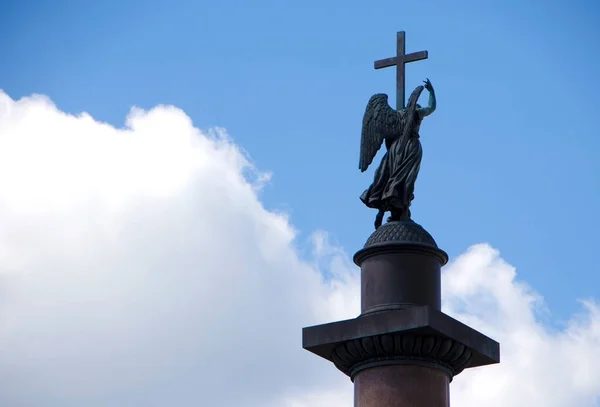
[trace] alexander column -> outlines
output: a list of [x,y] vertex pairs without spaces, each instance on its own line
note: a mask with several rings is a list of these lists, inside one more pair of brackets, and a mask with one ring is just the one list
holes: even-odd
[[[449,407],[449,382],[465,369],[499,362],[499,344],[493,340],[441,312],[441,267],[447,263],[448,257],[426,230],[411,219],[410,209],[422,155],[419,131],[422,120],[436,110],[435,90],[429,79],[415,89],[404,107],[404,72],[406,63],[426,59],[427,51],[405,54],[405,34],[399,31],[397,38],[397,56],[375,62],[375,69],[397,66],[397,109],[390,108],[386,94],[375,94],[368,102],[362,125],[359,169],[364,172],[373,160],[377,152],[385,142],[386,152],[375,173],[373,184],[359,197],[367,207],[377,209],[374,232],[354,257],[354,261],[361,269],[361,313],[356,319],[303,328],[303,347],[330,361],[354,382],[354,407]],[[416,102],[424,89],[429,92],[427,107],[422,107]],[[384,212],[390,212],[390,217],[383,223]]]

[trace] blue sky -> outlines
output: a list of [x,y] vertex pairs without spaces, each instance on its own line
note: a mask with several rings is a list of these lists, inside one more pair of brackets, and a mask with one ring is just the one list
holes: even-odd
[[429,76],[438,94],[438,109],[421,127],[424,157],[413,204],[413,219],[425,226],[452,257],[476,242],[488,242],[502,252],[502,257],[517,267],[520,278],[535,287],[545,298],[558,323],[578,308],[577,298],[600,297],[600,277],[596,258],[600,200],[600,117],[598,107],[600,60],[598,56],[600,6],[592,1],[552,1],[453,2],[343,1],[164,2],[132,0],[127,2],[5,1],[0,5],[0,86],[14,99],[36,93],[48,95],[60,109],[72,113],[89,112],[94,118],[119,126],[133,104],[147,109],[158,104],[173,104],[183,109],[200,128],[223,127],[247,150],[258,167],[275,175],[261,196],[268,208],[287,211],[300,233],[300,245],[314,229],[324,229],[351,254],[359,248],[370,233],[375,212],[363,207],[358,197],[371,182],[372,170],[362,175],[357,168],[361,118],[369,97],[376,92],[394,93],[394,70],[373,71],[372,62],[394,54],[396,30],[407,31],[407,52],[428,49],[430,59],[407,66],[407,93]]

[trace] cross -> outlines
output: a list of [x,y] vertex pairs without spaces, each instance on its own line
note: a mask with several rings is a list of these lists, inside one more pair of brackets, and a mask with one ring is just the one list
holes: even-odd
[[397,110],[402,110],[405,106],[405,64],[408,63],[426,59],[428,58],[428,51],[421,51],[408,54],[405,54],[405,31],[397,32],[397,54],[396,56],[380,60],[374,62],[374,68],[379,69],[392,66],[396,66],[396,75],[397,97],[396,101],[397,105]]

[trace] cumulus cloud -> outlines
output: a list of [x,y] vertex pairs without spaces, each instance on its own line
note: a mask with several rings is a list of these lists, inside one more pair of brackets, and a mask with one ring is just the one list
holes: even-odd
[[496,339],[501,343],[501,364],[468,370],[457,377],[452,385],[452,400],[458,406],[501,406],[596,407],[600,398],[600,307],[592,300],[581,301],[582,308],[579,314],[574,316],[562,330],[550,329],[542,323],[541,315],[548,316],[548,311],[544,305],[543,298],[530,287],[516,279],[516,270],[501,258],[498,251],[485,244],[479,244],[472,247],[448,266],[443,276],[444,308],[450,315]]
[[[257,169],[223,129],[200,131],[180,109],[163,105],[148,111],[133,108],[121,130],[84,114],[74,116],[62,112],[42,95],[16,101],[0,91],[0,405],[12,407],[126,406],[260,406],[295,407],[352,405],[352,384],[330,364],[301,349],[301,326],[353,317],[359,313],[358,273],[344,250],[329,243],[327,234],[318,230],[302,240],[286,215],[266,210],[257,195],[270,175]],[[451,263],[444,275],[445,307],[451,314],[502,342],[502,365],[465,372],[452,383],[453,402],[462,406],[499,405],[594,406],[600,374],[593,360],[600,360],[600,314],[594,302],[586,302],[580,315],[560,332],[550,332],[535,317],[542,304],[541,297],[515,279],[515,272],[491,247],[479,244]],[[298,248],[307,239],[313,250],[310,258],[300,256]]]
[[[341,305],[338,293],[339,280],[325,282],[313,261],[301,261],[297,255],[294,240],[296,233],[284,215],[266,211],[256,196],[256,187],[266,179],[220,129],[201,133],[181,110],[163,105],[147,112],[133,108],[123,130],[95,121],[88,115],[71,116],[60,111],[46,98],[37,96],[16,101],[0,94],[0,346],[0,404],[8,406],[167,406],[183,405],[264,406],[291,387],[317,384],[314,374],[320,364],[301,350],[300,327],[323,319],[349,316],[329,312],[331,301],[347,312],[356,300],[346,294]],[[319,253],[321,267],[340,255]],[[323,382],[341,380],[332,369]],[[356,273],[346,275],[344,282],[351,286]]]

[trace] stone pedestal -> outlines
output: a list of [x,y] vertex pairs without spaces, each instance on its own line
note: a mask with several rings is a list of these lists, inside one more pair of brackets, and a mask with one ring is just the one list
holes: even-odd
[[384,224],[370,236],[364,248],[356,253],[353,260],[361,269],[361,314],[356,318],[303,329],[303,347],[308,350],[330,361],[355,383],[355,407],[449,407],[449,385],[453,377],[465,369],[499,362],[499,344],[487,337],[441,312],[441,268],[448,260],[446,253],[438,248],[433,238],[419,225],[410,220]]

